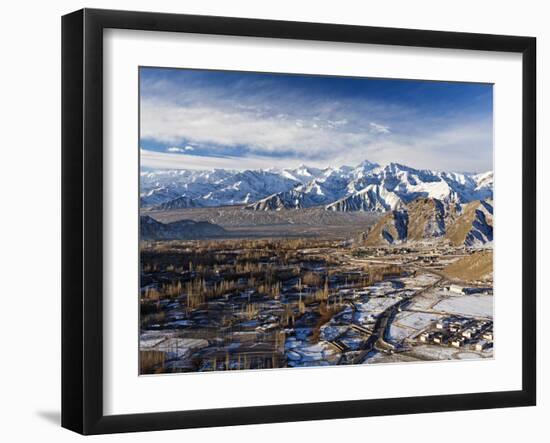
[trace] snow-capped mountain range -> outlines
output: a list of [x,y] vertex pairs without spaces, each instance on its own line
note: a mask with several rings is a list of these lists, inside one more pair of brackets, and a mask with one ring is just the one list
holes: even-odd
[[166,210],[193,207],[210,207],[232,205],[245,205],[246,209],[267,211],[271,210],[294,209],[321,206],[330,211],[375,211],[382,212],[398,209],[420,197],[434,198],[444,202],[467,203],[476,200],[492,199],[493,179],[492,171],[477,174],[421,170],[394,163],[383,166],[367,161],[353,167],[348,166],[317,168],[301,165],[296,168],[248,170],[238,171],[219,169],[205,171],[193,170],[167,170],[145,171],[141,173],[141,190],[140,199],[141,207]]

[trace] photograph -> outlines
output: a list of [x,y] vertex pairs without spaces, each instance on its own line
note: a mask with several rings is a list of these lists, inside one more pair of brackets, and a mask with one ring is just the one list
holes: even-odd
[[[351,436],[384,442],[443,443],[540,442],[550,415],[550,383],[540,383],[550,367],[550,332],[543,313],[550,312],[550,284],[543,271],[550,266],[550,155],[542,155],[544,136],[550,142],[550,87],[540,88],[550,74],[550,27],[542,2],[474,2],[451,8],[435,0],[379,2],[253,2],[246,0],[189,2],[32,0],[6,3],[3,9],[2,129],[3,201],[4,300],[8,303],[2,329],[7,342],[0,387],[3,416],[0,441],[73,443],[89,437],[93,443],[166,443],[192,439],[228,443],[334,442]],[[22,291],[22,284],[38,282],[39,291]]]
[[140,167],[139,226],[140,279],[139,374],[155,374],[292,368],[493,358],[493,84],[210,70],[140,66],[139,71],[139,133]]

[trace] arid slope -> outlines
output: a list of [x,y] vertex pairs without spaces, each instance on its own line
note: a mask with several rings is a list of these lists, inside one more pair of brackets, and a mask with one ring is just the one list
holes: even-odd
[[484,280],[492,278],[493,266],[493,254],[492,250],[481,250],[462,258],[446,267],[442,272],[449,278],[467,281],[480,280]]

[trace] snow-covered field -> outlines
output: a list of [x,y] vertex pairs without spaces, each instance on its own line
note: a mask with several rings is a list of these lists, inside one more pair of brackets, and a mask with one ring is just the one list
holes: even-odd
[[432,274],[420,274],[414,277],[406,277],[399,280],[404,283],[407,289],[421,289],[434,283],[438,280],[438,277]]
[[407,312],[402,312],[397,315],[394,323],[415,329],[422,329],[426,327],[430,324],[442,317],[440,315],[427,313]]
[[463,359],[478,359],[481,357],[480,353],[473,352],[458,351],[456,348],[432,345],[422,345],[420,346],[415,346],[410,354],[414,357],[421,359],[432,360],[440,360]]
[[482,295],[478,296],[472,295],[466,295],[468,296],[451,297],[443,300],[435,305],[434,309],[440,311],[467,316],[484,317],[493,318],[493,295]]
[[163,331],[151,331],[141,335],[140,340],[140,350],[144,351],[149,350],[161,351],[167,353],[170,358],[182,359],[188,357],[193,351],[204,348],[208,346],[208,341],[204,339],[180,338],[174,337],[173,334],[167,334]]
[[427,345],[416,346],[410,351],[402,353],[391,354],[377,353],[368,358],[364,363],[402,363],[406,362],[435,361],[462,360],[478,359],[483,358],[492,358],[493,354],[492,350],[480,352],[460,350],[450,347]]
[[427,292],[415,298],[413,302],[410,306],[410,309],[419,309],[417,310],[429,309],[442,298],[437,295],[436,293],[432,292],[427,293]]
[[401,341],[413,334],[415,333],[415,330],[411,328],[398,325],[394,323],[391,324],[390,329],[390,339],[394,341]]
[[398,300],[391,298],[371,298],[365,303],[356,303],[356,307],[358,312],[365,313],[369,313],[376,314],[380,313],[384,311],[389,307],[396,303]]
[[288,364],[293,367],[302,366],[325,366],[337,363],[340,356],[338,352],[326,342],[320,342],[315,344],[311,344],[306,340],[300,340],[299,338],[291,337],[285,342],[285,354],[288,360]]
[[392,340],[399,341],[417,334],[420,330],[428,326],[442,316],[436,314],[409,312],[405,311],[397,314],[390,327],[390,336]]

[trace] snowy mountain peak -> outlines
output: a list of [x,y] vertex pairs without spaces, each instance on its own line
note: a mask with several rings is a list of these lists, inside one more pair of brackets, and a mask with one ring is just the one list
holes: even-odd
[[493,173],[489,171],[478,174],[421,170],[393,162],[382,167],[375,163],[365,160],[355,167],[345,166],[336,167],[332,166],[322,169],[303,165],[293,168],[278,169],[274,168],[238,171],[221,169],[203,170],[173,170],[145,171],[140,174],[140,201],[143,208],[181,209],[198,206],[216,206],[245,204],[250,209],[272,210],[277,209],[322,206],[331,211],[383,211],[394,210],[418,198],[431,198],[446,202],[466,203],[476,200],[492,199]]
[[357,169],[370,170],[380,166],[379,164],[372,162],[371,162],[368,160],[364,160],[355,167],[355,169]]

